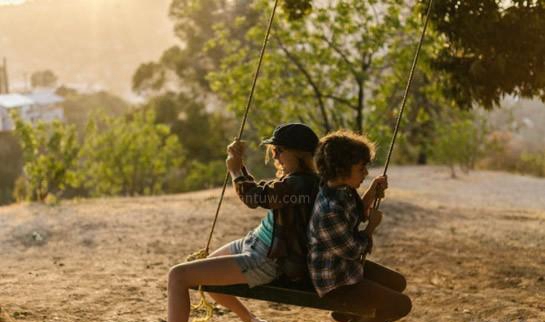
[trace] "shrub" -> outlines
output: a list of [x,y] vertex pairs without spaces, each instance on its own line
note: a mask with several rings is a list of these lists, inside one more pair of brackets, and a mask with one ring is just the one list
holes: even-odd
[[16,199],[35,200],[43,201],[50,193],[60,196],[69,187],[75,183],[75,171],[79,149],[76,137],[76,128],[58,121],[47,124],[39,122],[34,126],[24,122],[17,112],[12,112],[11,116],[15,125],[15,135],[19,139],[23,153],[24,164],[23,169],[23,177],[17,185]]
[[130,118],[114,118],[103,115],[97,115],[91,119],[88,125],[85,137],[85,142],[80,155],[81,161],[80,182],[93,196],[112,195],[146,195],[163,193],[166,179],[171,170],[181,165],[184,159],[182,148],[176,136],[170,133],[168,126],[155,123],[155,116],[152,112],[143,113],[133,113]]
[[18,140],[11,132],[0,133],[0,164],[2,165],[0,168],[0,205],[7,204],[14,201],[14,197],[13,192],[17,178],[22,175],[23,161],[22,151]]
[[476,162],[484,150],[484,142],[483,138],[486,132],[486,127],[483,122],[466,113],[462,113],[452,120],[448,122],[443,121],[436,124],[436,135],[433,146],[431,149],[433,160],[441,164],[445,164],[449,166],[451,170],[451,176],[456,177],[455,167],[460,166],[465,173],[475,167]]
[[216,160],[211,162],[205,163],[197,161],[193,161],[188,167],[186,175],[183,178],[181,182],[181,191],[190,191],[204,189],[208,189],[222,185],[225,177],[226,172],[225,161],[221,160]]
[[523,152],[520,156],[519,161],[516,166],[516,171],[520,173],[535,175],[533,176],[545,177],[545,151],[540,153],[534,152]]

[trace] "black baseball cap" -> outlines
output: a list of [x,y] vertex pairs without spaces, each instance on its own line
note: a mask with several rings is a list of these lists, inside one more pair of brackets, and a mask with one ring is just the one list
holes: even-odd
[[318,137],[311,128],[301,123],[289,123],[278,126],[274,131],[272,137],[266,139],[261,142],[261,145],[268,144],[283,146],[290,149],[294,149],[313,153],[318,145],[319,139]]

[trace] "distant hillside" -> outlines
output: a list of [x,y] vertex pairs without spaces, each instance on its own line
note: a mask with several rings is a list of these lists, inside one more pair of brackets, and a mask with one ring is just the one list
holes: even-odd
[[31,0],[23,5],[15,6],[0,6],[0,56],[8,59],[10,77],[13,85],[23,86],[25,75],[29,77],[32,72],[41,69],[51,69],[58,75],[61,83],[95,84],[125,97],[130,96],[130,81],[133,73],[140,63],[157,59],[164,50],[175,43],[172,24],[168,16],[168,10],[171,0]]
[[537,99],[533,100],[523,99],[515,99],[517,100],[506,101],[502,104],[502,108],[494,110],[488,115],[488,120],[492,126],[496,129],[513,133],[514,144],[518,145],[521,150],[530,151],[543,151],[545,147],[545,127],[542,126],[545,124],[545,104]]

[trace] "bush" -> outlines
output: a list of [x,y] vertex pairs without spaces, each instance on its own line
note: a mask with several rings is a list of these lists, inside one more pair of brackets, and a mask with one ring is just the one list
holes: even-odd
[[72,89],[65,87],[60,87],[55,93],[64,97],[64,101],[60,105],[63,109],[66,122],[70,124],[74,124],[77,128],[78,134],[82,137],[85,131],[86,126],[93,112],[100,110],[112,117],[124,115],[131,110],[131,106],[121,98],[104,91],[88,94],[81,94]]
[[467,172],[475,167],[476,162],[484,150],[485,147],[483,138],[486,132],[486,127],[483,122],[468,113],[461,113],[453,119],[447,122],[444,120],[436,124],[436,135],[433,146],[431,149],[433,160],[438,163],[448,165],[451,170],[451,176],[456,177],[455,167],[460,166],[464,172]]
[[494,131],[487,136],[486,141],[486,152],[483,157],[479,160],[478,164],[479,168],[493,170],[506,171],[537,176],[541,177],[545,177],[545,150],[535,149],[529,149],[527,145],[510,132],[506,131]]
[[530,174],[541,177],[545,177],[545,151],[541,153],[536,153],[526,152],[522,153],[521,158],[520,156],[520,161],[517,167],[517,171],[523,173]]
[[75,169],[77,165],[78,146],[75,127],[67,125],[58,121],[48,124],[38,122],[34,128],[23,121],[16,111],[10,114],[15,125],[15,135],[20,141],[24,161],[22,182],[18,184],[16,199],[35,200],[43,201],[50,194],[60,195],[70,186],[74,184]]
[[177,137],[171,133],[167,126],[155,123],[155,116],[152,112],[131,114],[131,118],[114,118],[100,114],[91,119],[86,132],[84,146],[81,152],[81,169],[79,177],[83,186],[94,196],[113,195],[148,195],[162,193],[169,173],[173,169],[180,166],[183,161],[183,151]]
[[23,162],[22,151],[18,140],[11,132],[0,133],[0,164],[2,165],[0,168],[0,205],[7,204],[13,202],[14,200],[13,192],[17,178],[21,176],[23,167]]
[[188,168],[187,176],[186,174],[182,181],[182,191],[188,191],[204,189],[208,189],[220,186],[223,184],[226,172],[225,160],[220,161],[218,160],[207,163],[203,163],[198,161],[193,161]]

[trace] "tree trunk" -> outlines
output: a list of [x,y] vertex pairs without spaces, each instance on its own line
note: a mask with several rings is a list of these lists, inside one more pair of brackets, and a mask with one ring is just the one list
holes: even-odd
[[356,130],[359,134],[363,134],[363,120],[364,98],[364,83],[361,79],[358,83],[358,102],[356,120]]

